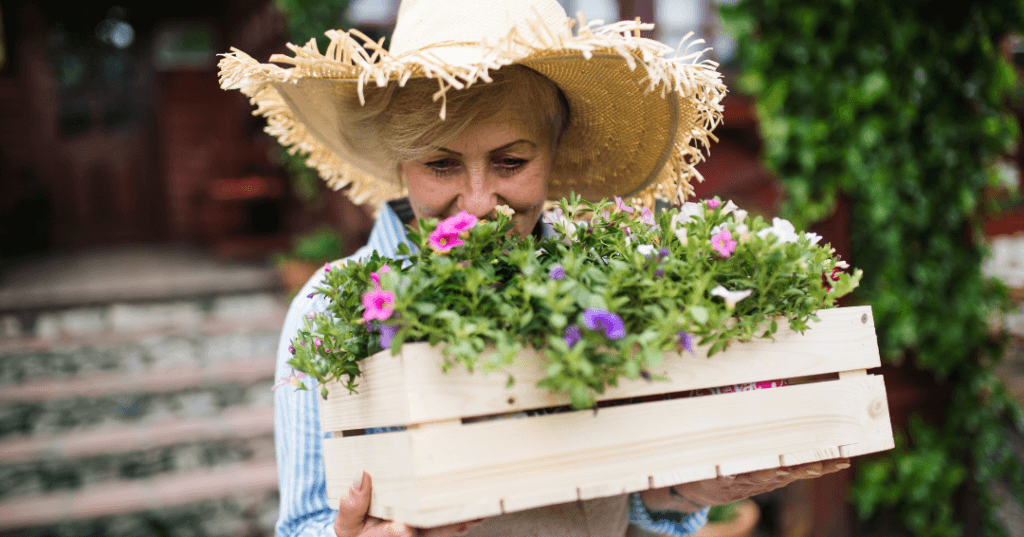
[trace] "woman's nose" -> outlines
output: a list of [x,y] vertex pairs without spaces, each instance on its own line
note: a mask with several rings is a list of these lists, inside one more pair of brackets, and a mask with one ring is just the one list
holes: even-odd
[[470,170],[468,180],[458,198],[457,206],[459,210],[465,211],[479,218],[485,217],[491,213],[497,205],[497,195],[494,189],[495,182],[488,177],[485,170],[474,169]]

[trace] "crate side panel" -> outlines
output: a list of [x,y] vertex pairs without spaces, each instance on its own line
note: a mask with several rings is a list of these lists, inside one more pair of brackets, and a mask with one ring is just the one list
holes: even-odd
[[[733,344],[728,350],[708,359],[706,347],[698,348],[696,353],[667,353],[662,365],[650,373],[668,377],[669,382],[650,382],[623,378],[617,387],[610,387],[597,400],[608,400],[738,384],[878,367],[880,362],[872,315],[869,305],[818,311],[820,323],[812,322],[810,329],[801,334],[782,327],[774,339]],[[439,367],[443,361],[441,351],[424,344],[412,344],[402,348],[407,358],[411,423],[482,415],[569,404],[569,396],[535,388],[545,373],[545,362],[540,354],[531,350],[524,351],[507,371],[517,380],[511,389],[505,388],[508,375],[504,372],[485,374],[481,372],[470,373],[458,365],[446,373]]]
[[331,507],[336,509],[341,498],[345,497],[355,478],[365,471],[370,475],[372,482],[371,507],[378,508],[376,514],[397,506],[418,508],[418,498],[410,439],[406,431],[348,437],[327,438],[322,441],[327,493]]
[[379,353],[370,358],[360,362],[361,375],[357,380],[357,393],[350,393],[343,383],[336,381],[327,384],[328,392],[327,399],[319,398],[322,428],[324,432],[336,432],[357,429],[403,425],[409,424],[409,413],[408,394],[404,382],[407,373],[403,363],[404,350],[398,355],[392,357],[389,351]]
[[504,498],[507,509],[517,498],[541,495],[550,490],[556,496],[571,488],[599,482],[609,490],[632,488],[640,475],[662,486],[703,478],[711,466],[771,457],[778,467],[781,455],[863,443],[892,434],[887,415],[872,415],[878,399],[886,396],[880,377],[870,376],[858,379],[840,380],[780,388],[656,402],[601,409],[596,415],[588,411],[478,423],[443,432],[417,431],[411,435],[423,510],[449,509],[471,499]]

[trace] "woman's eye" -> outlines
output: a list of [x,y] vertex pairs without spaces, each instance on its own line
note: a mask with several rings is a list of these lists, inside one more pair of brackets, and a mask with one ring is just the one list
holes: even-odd
[[497,159],[494,163],[494,167],[500,174],[507,175],[512,175],[521,169],[528,161],[524,159],[512,157],[505,157]]
[[441,178],[448,177],[455,174],[458,170],[459,166],[458,162],[452,159],[441,159],[443,160],[432,161],[425,164],[437,177]]

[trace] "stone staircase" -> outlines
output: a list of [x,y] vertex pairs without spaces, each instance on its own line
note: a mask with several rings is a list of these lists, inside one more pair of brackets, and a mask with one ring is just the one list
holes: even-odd
[[277,483],[273,443],[272,391],[276,344],[287,306],[279,291],[263,289],[188,297],[52,308],[8,309],[0,302],[0,536],[140,536],[144,535],[247,536],[272,535],[277,515]]

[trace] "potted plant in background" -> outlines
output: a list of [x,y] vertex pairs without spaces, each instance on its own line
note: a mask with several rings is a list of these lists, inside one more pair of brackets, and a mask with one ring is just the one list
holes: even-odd
[[284,288],[290,296],[298,292],[314,272],[325,263],[341,258],[344,254],[344,240],[341,234],[328,226],[323,226],[311,232],[294,239],[292,250],[288,253],[276,255],[275,261],[280,279]]

